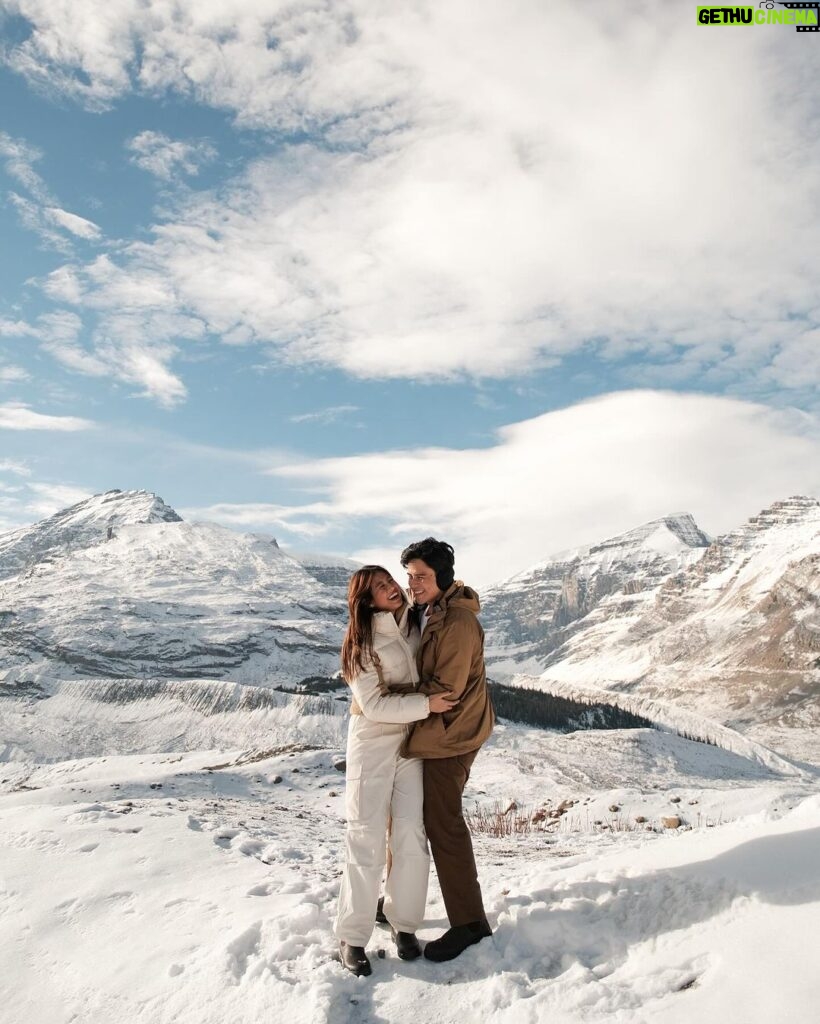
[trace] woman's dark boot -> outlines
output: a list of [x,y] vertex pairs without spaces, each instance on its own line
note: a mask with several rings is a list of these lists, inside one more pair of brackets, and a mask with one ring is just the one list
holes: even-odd
[[422,951],[419,942],[414,933],[398,931],[393,930],[393,935],[396,945],[398,956],[403,960],[414,960],[421,956]]
[[380,896],[377,902],[377,907],[375,917],[375,921],[380,924],[387,924],[389,923],[384,913],[383,906],[384,908],[385,896]]
[[371,964],[366,954],[364,947],[356,946],[351,945],[342,940],[339,945],[340,956],[342,965],[356,976],[369,976],[372,972]]

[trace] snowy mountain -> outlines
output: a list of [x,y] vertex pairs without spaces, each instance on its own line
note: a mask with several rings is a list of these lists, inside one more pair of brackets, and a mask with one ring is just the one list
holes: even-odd
[[337,591],[346,600],[348,582],[352,573],[361,567],[361,563],[344,557],[310,552],[292,551],[288,550],[287,554],[301,565],[307,573],[324,585]]
[[93,497],[61,511],[37,524],[0,535],[0,579],[8,578],[60,557],[72,551],[92,546],[105,540],[116,528],[127,525],[169,522],[182,522],[178,514],[151,492],[113,490]]
[[616,594],[635,594],[652,590],[660,585],[668,576],[700,558],[711,541],[689,514],[683,514],[654,521],[597,544],[557,554],[489,589],[482,597],[482,618],[487,634],[487,661],[491,675],[501,679],[520,671],[539,672],[547,657],[561,645],[583,619],[605,599]]
[[[722,721],[784,752],[809,757],[817,757],[817,729],[820,719],[820,501],[797,496],[774,504],[737,530],[714,541],[699,558],[647,589],[625,585],[620,592],[609,594],[580,619],[551,639],[525,667],[530,674],[535,660],[543,685],[555,681],[574,686],[601,688],[665,699]],[[515,664],[508,655],[505,669]]]
[[273,538],[240,534],[215,525],[186,523],[157,497],[142,491],[110,492],[77,504],[43,522],[0,538],[0,668],[7,684],[43,684],[49,680],[98,678],[141,679],[230,678],[234,681],[291,686],[305,676],[332,674],[336,669],[344,615],[342,598],[280,549]]

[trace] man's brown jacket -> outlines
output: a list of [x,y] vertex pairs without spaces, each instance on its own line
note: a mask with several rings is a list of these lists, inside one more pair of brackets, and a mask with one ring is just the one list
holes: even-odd
[[442,714],[432,714],[426,719],[415,723],[401,749],[403,757],[447,758],[477,750],[488,738],[494,725],[495,717],[487,686],[484,659],[484,632],[476,616],[481,607],[477,593],[457,579],[431,609],[417,657],[420,680],[419,692],[429,695],[438,692],[448,691],[460,700],[453,710]]

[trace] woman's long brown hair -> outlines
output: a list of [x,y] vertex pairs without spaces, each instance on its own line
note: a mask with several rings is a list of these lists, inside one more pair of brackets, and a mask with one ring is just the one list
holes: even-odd
[[341,651],[341,667],[342,675],[348,683],[360,672],[364,670],[364,660],[373,658],[373,638],[372,621],[375,610],[372,606],[371,585],[376,574],[381,572],[391,578],[390,573],[380,565],[366,565],[354,572],[350,579],[348,587],[348,600],[349,620]]

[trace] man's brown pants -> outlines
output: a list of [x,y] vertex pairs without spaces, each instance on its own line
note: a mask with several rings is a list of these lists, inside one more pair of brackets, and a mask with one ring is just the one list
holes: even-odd
[[424,759],[424,823],[438,877],[449,922],[453,927],[483,920],[485,915],[475,862],[470,833],[462,812],[462,795],[478,750],[457,757]]

